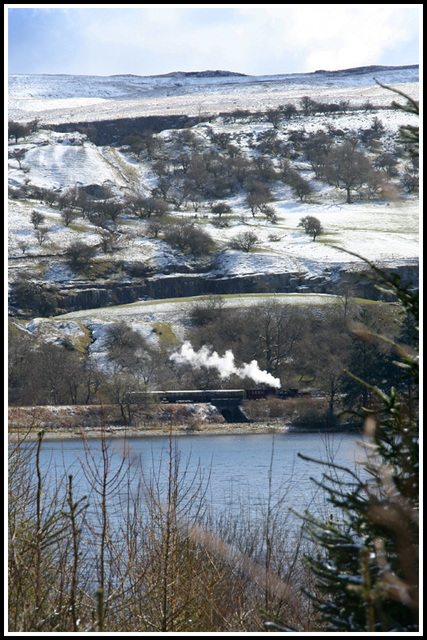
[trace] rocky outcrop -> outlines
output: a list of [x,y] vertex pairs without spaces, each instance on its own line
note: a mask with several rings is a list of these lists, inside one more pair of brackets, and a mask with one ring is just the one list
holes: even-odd
[[[92,283],[74,283],[68,287],[64,287],[59,290],[60,308],[70,311],[131,303],[144,298],[160,299],[212,295],[264,293],[310,293],[339,294],[348,293],[352,296],[376,300],[387,300],[387,295],[376,288],[375,283],[364,275],[363,271],[342,266],[334,269],[330,269],[319,275],[310,275],[293,272],[270,274],[258,274],[224,277],[215,277],[209,274],[175,274],[167,275],[159,274],[147,279],[130,280],[125,282],[101,282],[96,286]],[[392,267],[383,266],[399,276],[406,283],[411,282],[414,287],[419,287],[419,269],[417,263],[399,265]]]

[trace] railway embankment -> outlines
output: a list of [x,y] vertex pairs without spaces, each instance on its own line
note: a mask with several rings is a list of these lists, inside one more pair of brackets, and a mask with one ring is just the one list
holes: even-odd
[[8,407],[8,441],[15,441],[23,439],[30,441],[36,440],[40,431],[44,432],[44,439],[99,438],[104,433],[109,437],[133,437],[174,435],[245,434],[278,432],[283,433],[294,431],[313,432],[349,431],[359,427],[342,422],[337,423],[332,427],[323,420],[309,419],[304,415],[300,421],[295,413],[295,398],[292,402],[292,416],[285,408],[282,416],[268,416],[261,410],[259,402],[251,415],[247,405],[242,409],[249,418],[246,422],[230,422],[222,415],[220,410],[211,403],[177,404],[168,403],[129,407],[128,420],[123,421],[118,405],[80,405]]

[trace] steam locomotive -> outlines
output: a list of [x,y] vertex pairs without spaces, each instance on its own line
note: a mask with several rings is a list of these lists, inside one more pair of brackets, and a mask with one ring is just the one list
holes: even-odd
[[260,389],[255,389],[245,390],[245,398],[251,400],[264,399],[272,396],[280,398],[287,398],[296,397],[300,394],[299,390],[294,388],[284,389],[281,388],[279,389],[271,387]]

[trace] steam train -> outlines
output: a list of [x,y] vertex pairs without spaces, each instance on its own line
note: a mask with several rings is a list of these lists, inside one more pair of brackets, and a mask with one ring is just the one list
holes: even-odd
[[250,389],[192,390],[177,390],[165,391],[137,392],[129,394],[131,401],[136,402],[139,400],[151,398],[156,400],[161,403],[208,403],[214,401],[228,400],[236,402],[240,402],[245,399],[252,400],[264,399],[268,397],[288,398],[297,397],[301,395],[306,395],[299,392],[298,389],[279,389],[271,387],[266,388]]

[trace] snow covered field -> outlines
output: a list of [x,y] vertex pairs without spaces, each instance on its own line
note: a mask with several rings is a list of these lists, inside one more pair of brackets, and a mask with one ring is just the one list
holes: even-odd
[[390,94],[376,84],[375,79],[384,84],[395,86],[417,99],[419,74],[418,66],[403,68],[367,68],[356,73],[349,71],[303,74],[292,74],[269,76],[249,76],[230,74],[170,74],[162,76],[76,76],[18,75],[8,76],[8,118],[25,122],[37,116],[42,123],[72,122],[166,114],[197,115],[204,111],[211,113],[227,112],[237,108],[256,110],[298,100],[305,94],[327,101],[349,100],[353,106],[362,104],[367,100],[373,100],[377,103],[390,104]]

